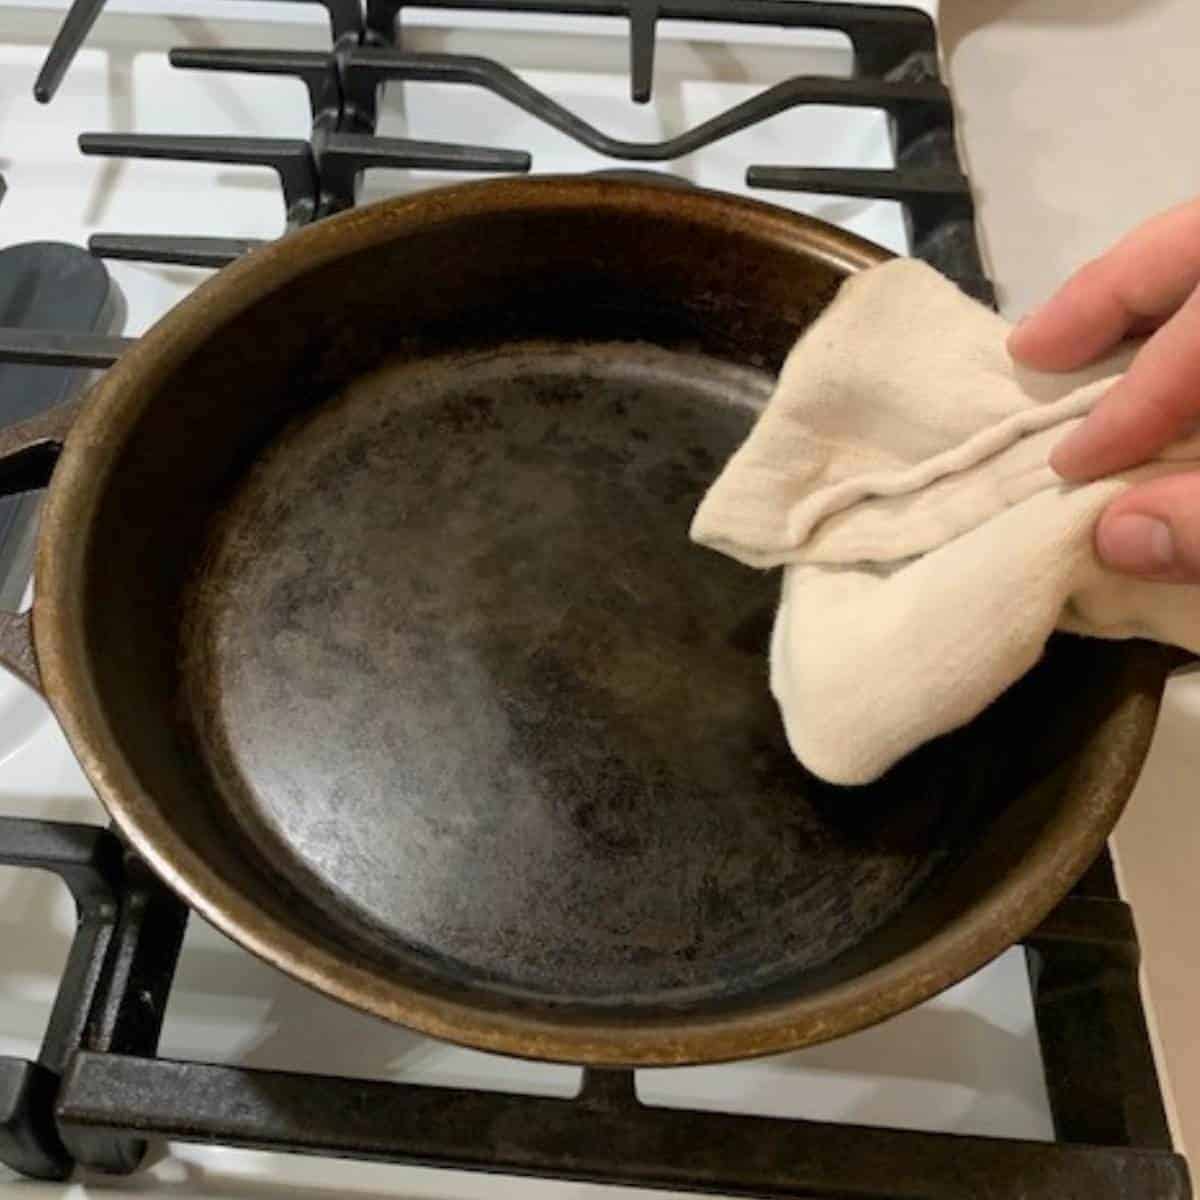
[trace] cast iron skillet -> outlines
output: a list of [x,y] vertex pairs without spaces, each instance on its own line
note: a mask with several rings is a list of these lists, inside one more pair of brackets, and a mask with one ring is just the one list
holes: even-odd
[[[765,641],[778,583],[687,542],[695,502],[748,429],[786,352],[850,273],[883,260],[885,252],[827,225],[736,198],[605,180],[485,182],[376,205],[323,221],[225,269],[171,312],[112,368],[86,400],[51,477],[38,548],[32,651],[25,617],[2,623],[9,664],[43,688],[88,775],[126,838],[193,907],[246,947],[325,993],[436,1036],[511,1054],[595,1064],[676,1064],[763,1055],[840,1035],[913,1005],[973,971],[1035,926],[1095,857],[1130,791],[1147,747],[1169,660],[1152,646],[1058,640],[1037,669],[971,726],[922,750],[869,789],[835,790],[808,776],[789,755],[766,684]],[[52,458],[72,411],[3,435],[6,487],[29,486]]]

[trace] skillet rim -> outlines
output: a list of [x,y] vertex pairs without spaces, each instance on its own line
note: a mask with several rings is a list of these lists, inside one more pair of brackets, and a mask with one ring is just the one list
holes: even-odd
[[204,283],[168,313],[111,367],[92,392],[63,449],[44,504],[35,565],[34,641],[45,693],[80,764],[127,841],[183,900],[243,948],[315,989],[364,1011],[441,1039],[519,1057],[597,1066],[670,1066],[728,1061],[792,1050],[851,1033],[914,1006],[963,979],[1025,936],[1046,917],[1095,859],[1125,806],[1150,743],[1168,662],[1159,648],[1125,643],[1127,688],[1064,785],[1070,795],[1025,860],[984,898],[916,947],[867,972],[807,996],[712,1014],[621,1017],[545,1009],[541,1014],[475,1004],[404,982],[329,949],[276,920],[225,881],[174,832],[163,811],[141,787],[99,700],[79,603],[94,513],[125,439],[172,371],[199,349],[210,334],[274,290],[325,263],[442,223],[500,212],[605,208],[626,219],[665,215],[777,244],[782,255],[802,253],[847,274],[888,260],[890,252],[824,222],[741,197],[621,181],[569,177],[486,181],[463,184],[357,208],[308,226],[235,262]]

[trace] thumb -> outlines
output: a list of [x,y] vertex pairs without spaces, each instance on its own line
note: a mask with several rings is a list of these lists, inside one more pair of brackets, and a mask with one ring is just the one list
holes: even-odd
[[1097,525],[1095,539],[1098,556],[1110,568],[1133,575],[1168,582],[1200,582],[1200,477],[1199,473],[1170,476],[1133,487],[1108,506]]

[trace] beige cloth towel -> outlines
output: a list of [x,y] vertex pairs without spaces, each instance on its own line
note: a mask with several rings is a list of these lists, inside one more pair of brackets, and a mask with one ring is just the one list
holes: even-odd
[[812,771],[835,784],[869,783],[919,744],[968,722],[1036,663],[1055,628],[1102,638],[1149,637],[1200,653],[1200,587],[1149,583],[1108,572],[1094,556],[1093,527],[1104,506],[1133,481],[1200,466],[1200,434],[1178,443],[1154,463],[1086,485],[1067,485],[1047,465],[1050,449],[1084,416],[1128,362],[1133,347],[1087,373],[1045,376],[1016,368],[1004,347],[1009,325],[918,260],[900,259],[853,276],[791,353],[765,411],[701,503],[692,526],[693,539],[757,568],[786,567],[771,645],[770,680],[794,754]]

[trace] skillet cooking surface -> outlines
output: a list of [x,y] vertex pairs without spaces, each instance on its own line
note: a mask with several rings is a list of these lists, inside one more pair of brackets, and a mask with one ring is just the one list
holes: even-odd
[[765,644],[779,581],[689,544],[687,530],[696,503],[770,394],[769,376],[701,356],[643,346],[542,343],[385,366],[289,427],[249,474],[218,525],[190,608],[194,642],[185,679],[189,705],[227,804],[271,865],[389,949],[428,960],[440,974],[532,1000],[637,1006],[702,1002],[756,989],[820,963],[855,944],[905,902],[948,840],[944,793],[901,800],[902,843],[845,821],[837,800],[790,757],[766,682]]

